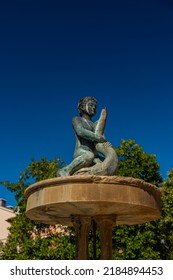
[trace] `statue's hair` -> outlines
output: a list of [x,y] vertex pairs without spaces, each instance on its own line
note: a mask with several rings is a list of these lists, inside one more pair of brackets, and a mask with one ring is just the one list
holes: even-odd
[[87,97],[83,97],[83,98],[79,100],[78,105],[78,110],[80,114],[80,116],[82,116],[84,112],[83,107],[82,109],[83,105],[86,105],[88,101],[92,101],[97,104],[97,101],[94,97],[90,96],[85,96]]

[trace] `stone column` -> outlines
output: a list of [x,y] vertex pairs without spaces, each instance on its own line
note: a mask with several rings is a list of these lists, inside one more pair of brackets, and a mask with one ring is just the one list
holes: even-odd
[[75,227],[77,231],[76,238],[77,236],[77,241],[76,258],[79,260],[87,260],[89,256],[88,251],[88,237],[91,224],[91,217],[87,216],[75,216],[73,220],[74,227]]
[[100,230],[100,234],[101,252],[101,259],[104,260],[111,260],[112,258],[112,231],[114,224],[115,226],[116,219],[116,215],[102,215],[94,217],[94,219],[96,222]]

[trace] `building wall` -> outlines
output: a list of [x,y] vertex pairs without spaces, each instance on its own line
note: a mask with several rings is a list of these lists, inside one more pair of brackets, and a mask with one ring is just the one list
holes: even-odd
[[4,202],[4,199],[2,204],[2,199],[0,199],[0,241],[2,241],[4,243],[6,240],[9,232],[8,229],[10,226],[10,222],[8,220],[16,216],[15,215],[15,214],[12,209],[8,208]]

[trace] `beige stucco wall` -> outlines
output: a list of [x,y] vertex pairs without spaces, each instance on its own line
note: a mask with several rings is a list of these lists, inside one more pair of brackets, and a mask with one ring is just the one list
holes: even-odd
[[5,242],[9,232],[8,229],[8,227],[10,226],[10,222],[9,224],[8,219],[15,217],[15,215],[12,209],[7,209],[9,208],[0,206],[0,241]]

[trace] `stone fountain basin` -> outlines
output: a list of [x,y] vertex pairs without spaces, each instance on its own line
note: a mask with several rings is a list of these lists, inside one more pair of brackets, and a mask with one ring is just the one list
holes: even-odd
[[113,176],[81,176],[77,175],[75,176],[59,177],[40,181],[31,185],[26,189],[25,194],[27,201],[26,216],[32,220],[47,224],[52,224],[73,225],[73,218],[76,216],[88,216],[93,217],[101,215],[116,215],[116,224],[124,224],[129,225],[140,224],[154,220],[159,218],[161,210],[160,208],[161,194],[160,190],[154,185],[147,183],[142,180],[129,177]]

